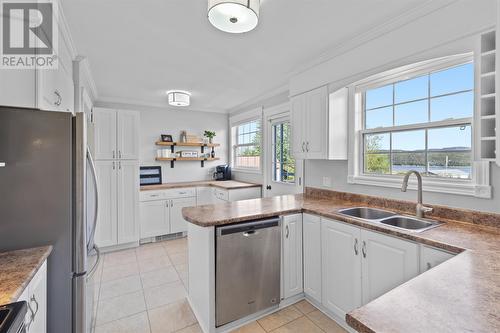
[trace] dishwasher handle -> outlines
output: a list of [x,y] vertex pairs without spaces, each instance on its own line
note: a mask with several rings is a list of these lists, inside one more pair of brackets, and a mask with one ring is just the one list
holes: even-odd
[[270,228],[275,227],[279,227],[281,221],[279,217],[275,217],[267,219],[259,220],[243,223],[229,225],[218,227],[216,229],[216,234],[218,237],[230,234],[239,233],[244,233],[244,236],[249,236],[257,231],[255,230]]

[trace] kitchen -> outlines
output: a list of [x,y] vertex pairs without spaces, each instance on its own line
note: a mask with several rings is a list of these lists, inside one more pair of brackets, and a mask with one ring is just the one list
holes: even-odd
[[[500,286],[498,266],[500,215],[497,196],[500,168],[496,74],[499,10],[497,1],[440,0],[436,1],[316,1],[290,3],[283,0],[158,2],[38,1],[21,5],[3,0],[2,19],[10,34],[2,34],[2,57],[19,61],[1,62],[0,85],[0,332],[211,332],[492,332],[500,329],[499,308],[494,296]],[[38,57],[38,66],[22,61],[24,53]]]

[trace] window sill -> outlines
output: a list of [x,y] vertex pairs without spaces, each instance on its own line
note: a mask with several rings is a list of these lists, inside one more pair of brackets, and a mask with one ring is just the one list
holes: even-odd
[[[479,198],[492,199],[492,188],[490,185],[473,183],[473,181],[458,181],[439,179],[429,179],[423,178],[423,191],[459,195],[470,196]],[[402,177],[397,176],[357,175],[348,175],[348,183],[353,184],[376,186],[395,188],[401,188],[402,184]],[[417,182],[413,179],[410,178],[408,188],[412,190],[417,190]]]
[[252,169],[236,168],[232,168],[231,171],[233,172],[244,173],[253,174],[257,174],[261,175],[262,174],[262,170],[260,169]]

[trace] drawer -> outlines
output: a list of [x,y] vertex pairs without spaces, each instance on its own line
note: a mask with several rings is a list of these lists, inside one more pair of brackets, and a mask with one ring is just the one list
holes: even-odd
[[228,201],[229,199],[229,192],[227,190],[217,189],[216,188],[215,193],[216,197],[221,200]]
[[173,198],[192,197],[196,197],[196,188],[192,187],[194,188],[179,188],[166,190],[166,194],[167,198]]
[[140,200],[141,202],[158,200],[162,200],[167,198],[165,191],[166,190],[153,190],[149,191],[141,191],[140,194]]

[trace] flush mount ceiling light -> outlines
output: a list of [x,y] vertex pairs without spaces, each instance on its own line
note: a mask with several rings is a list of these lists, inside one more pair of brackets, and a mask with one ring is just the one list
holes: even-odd
[[258,25],[260,0],[208,0],[208,18],[211,24],[218,29],[230,33],[244,33],[252,30]]
[[167,91],[169,105],[176,106],[189,106],[190,104],[190,98],[191,94],[189,92],[185,91],[176,90],[174,91]]

